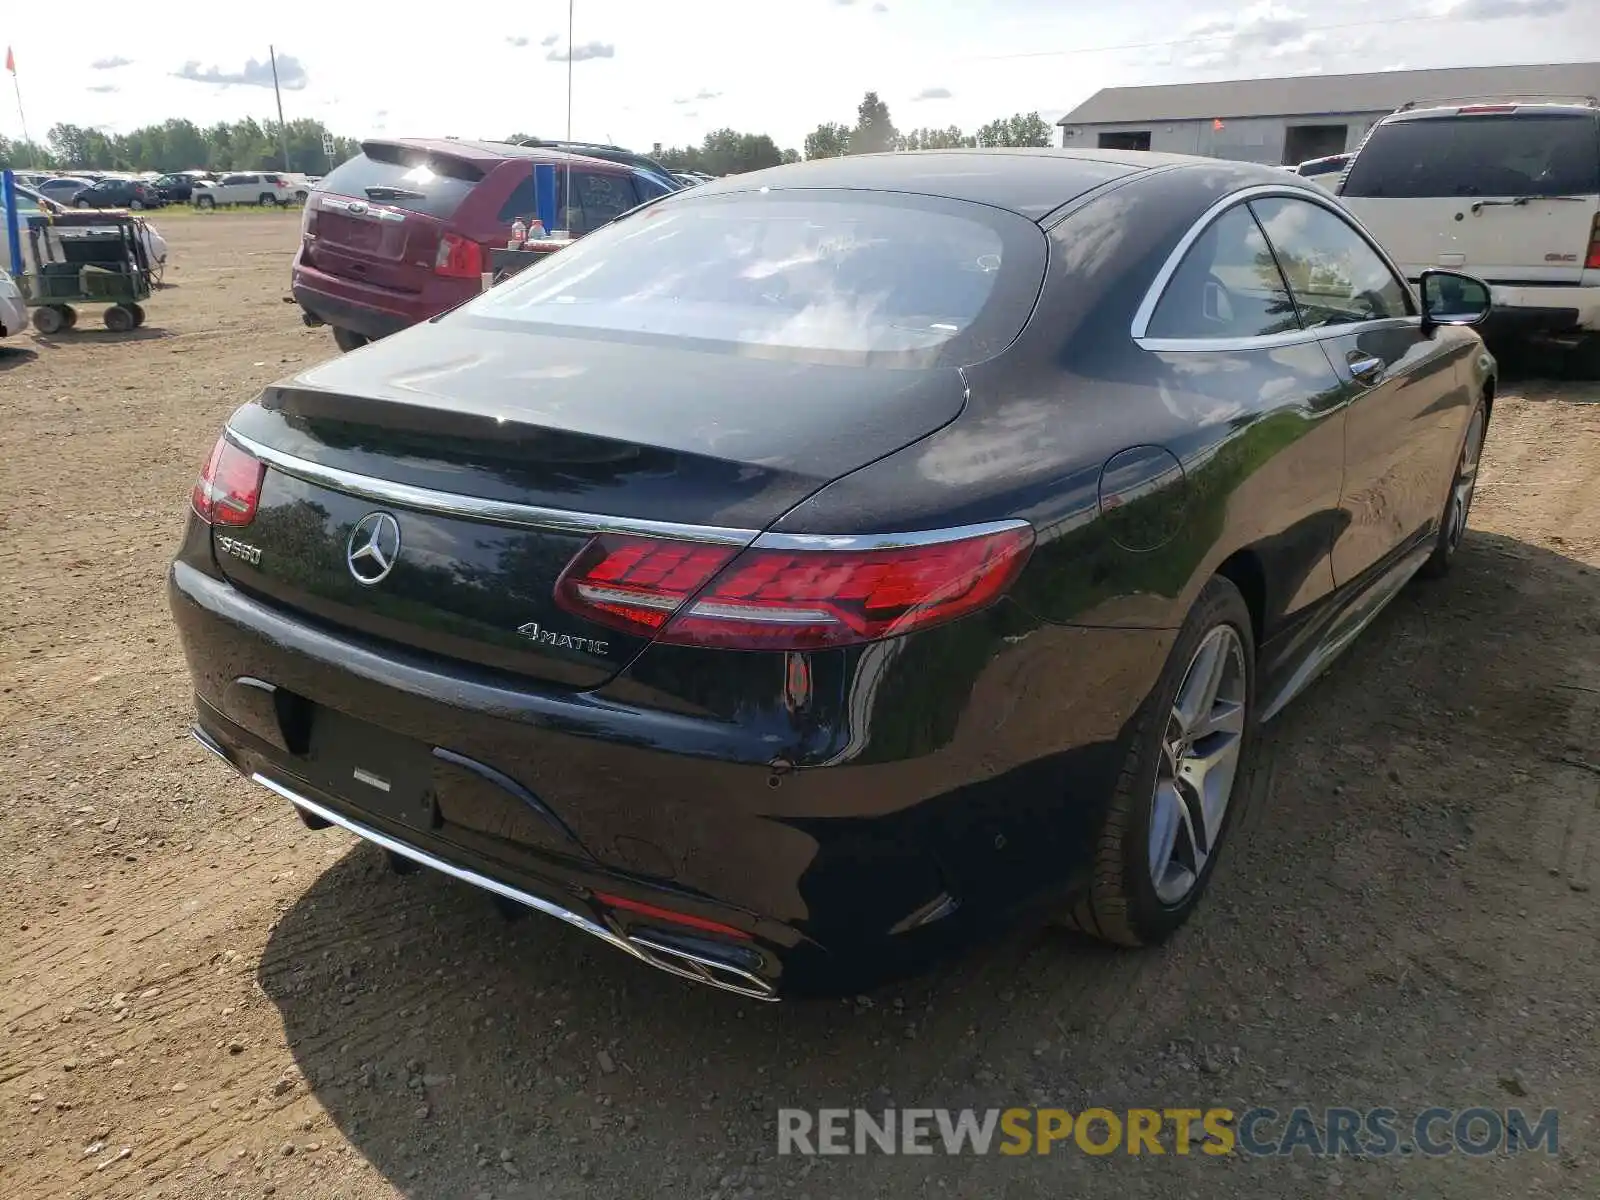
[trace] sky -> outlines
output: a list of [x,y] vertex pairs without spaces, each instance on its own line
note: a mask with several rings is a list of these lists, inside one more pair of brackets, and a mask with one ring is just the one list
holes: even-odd
[[[570,38],[567,0],[526,0],[475,8],[457,20],[448,6],[352,4],[211,5],[166,22],[131,14],[122,0],[76,0],[67,7],[18,1],[0,15],[0,42],[13,48],[28,130],[37,141],[58,121],[122,132],[175,116],[202,123],[275,115],[268,47],[275,45],[285,117],[314,117],[346,136],[567,136],[570,55],[572,136],[633,146],[695,144],[717,127],[771,134],[781,147],[801,148],[805,134],[825,120],[851,124],[864,91],[878,91],[898,128],[959,126],[968,131],[995,117],[1037,110],[1051,123],[1104,86],[1411,68],[1600,60],[1600,0],[1263,0],[1243,5],[1211,0],[831,0],[574,0]],[[9,78],[0,75],[0,133],[14,138],[23,132]]]

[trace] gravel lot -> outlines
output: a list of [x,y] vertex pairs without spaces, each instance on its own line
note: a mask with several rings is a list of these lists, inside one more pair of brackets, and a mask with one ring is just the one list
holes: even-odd
[[[262,384],[333,351],[284,301],[295,217],[269,214],[161,219],[175,262],[135,335],[82,331],[0,347],[0,1027],[0,1195],[22,1197],[721,1197],[1206,1197],[1595,1195],[1600,1171],[1600,938],[1600,386],[1510,378],[1497,405],[1471,533],[1450,581],[1408,589],[1333,670],[1269,729],[1245,814],[1200,916],[1163,951],[1126,955],[1049,931],[1020,932],[920,982],[855,1002],[757,1006],[657,975],[546,919],[504,923],[484,897],[427,872],[401,877],[341,831],[307,832],[283,803],[229,775],[187,738],[190,690],[165,605],[163,578],[195,473],[227,413]],[[776,1107],[1000,1106],[1134,1106],[1557,1107],[1561,1112],[1559,1155],[1318,1160],[1186,1157],[778,1158]]]

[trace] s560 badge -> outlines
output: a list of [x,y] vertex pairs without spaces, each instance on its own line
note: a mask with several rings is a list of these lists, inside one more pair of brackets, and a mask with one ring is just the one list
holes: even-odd
[[244,561],[252,565],[259,565],[262,555],[261,549],[231,537],[218,535],[215,540],[218,548],[224,553]]

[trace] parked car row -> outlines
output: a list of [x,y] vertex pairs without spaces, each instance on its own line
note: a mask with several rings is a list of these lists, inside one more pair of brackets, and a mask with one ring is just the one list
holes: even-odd
[[61,204],[78,208],[127,208],[135,210],[158,208],[167,204],[184,203],[208,209],[221,205],[285,205],[303,203],[320,176],[281,172],[211,173],[197,170],[140,176],[125,174],[57,174],[19,173],[18,180]]

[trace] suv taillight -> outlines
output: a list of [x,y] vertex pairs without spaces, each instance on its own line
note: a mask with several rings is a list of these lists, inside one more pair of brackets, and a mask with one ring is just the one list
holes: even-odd
[[1600,212],[1592,219],[1591,236],[1585,262],[1585,269],[1594,270],[1600,270]]
[[219,437],[192,491],[191,501],[196,514],[210,525],[243,526],[250,524],[256,514],[265,467],[263,463],[230,441],[224,435]]
[[1004,593],[1019,574],[1034,544],[1032,529],[1022,526],[987,533],[902,547],[859,549],[732,547],[609,534],[594,537],[562,573],[555,592],[561,607],[596,623],[672,644],[746,650],[805,650],[867,642],[946,623],[986,606]]
[[478,243],[446,231],[441,237],[436,255],[435,273],[445,277],[478,279],[485,269],[485,258],[482,246]]

